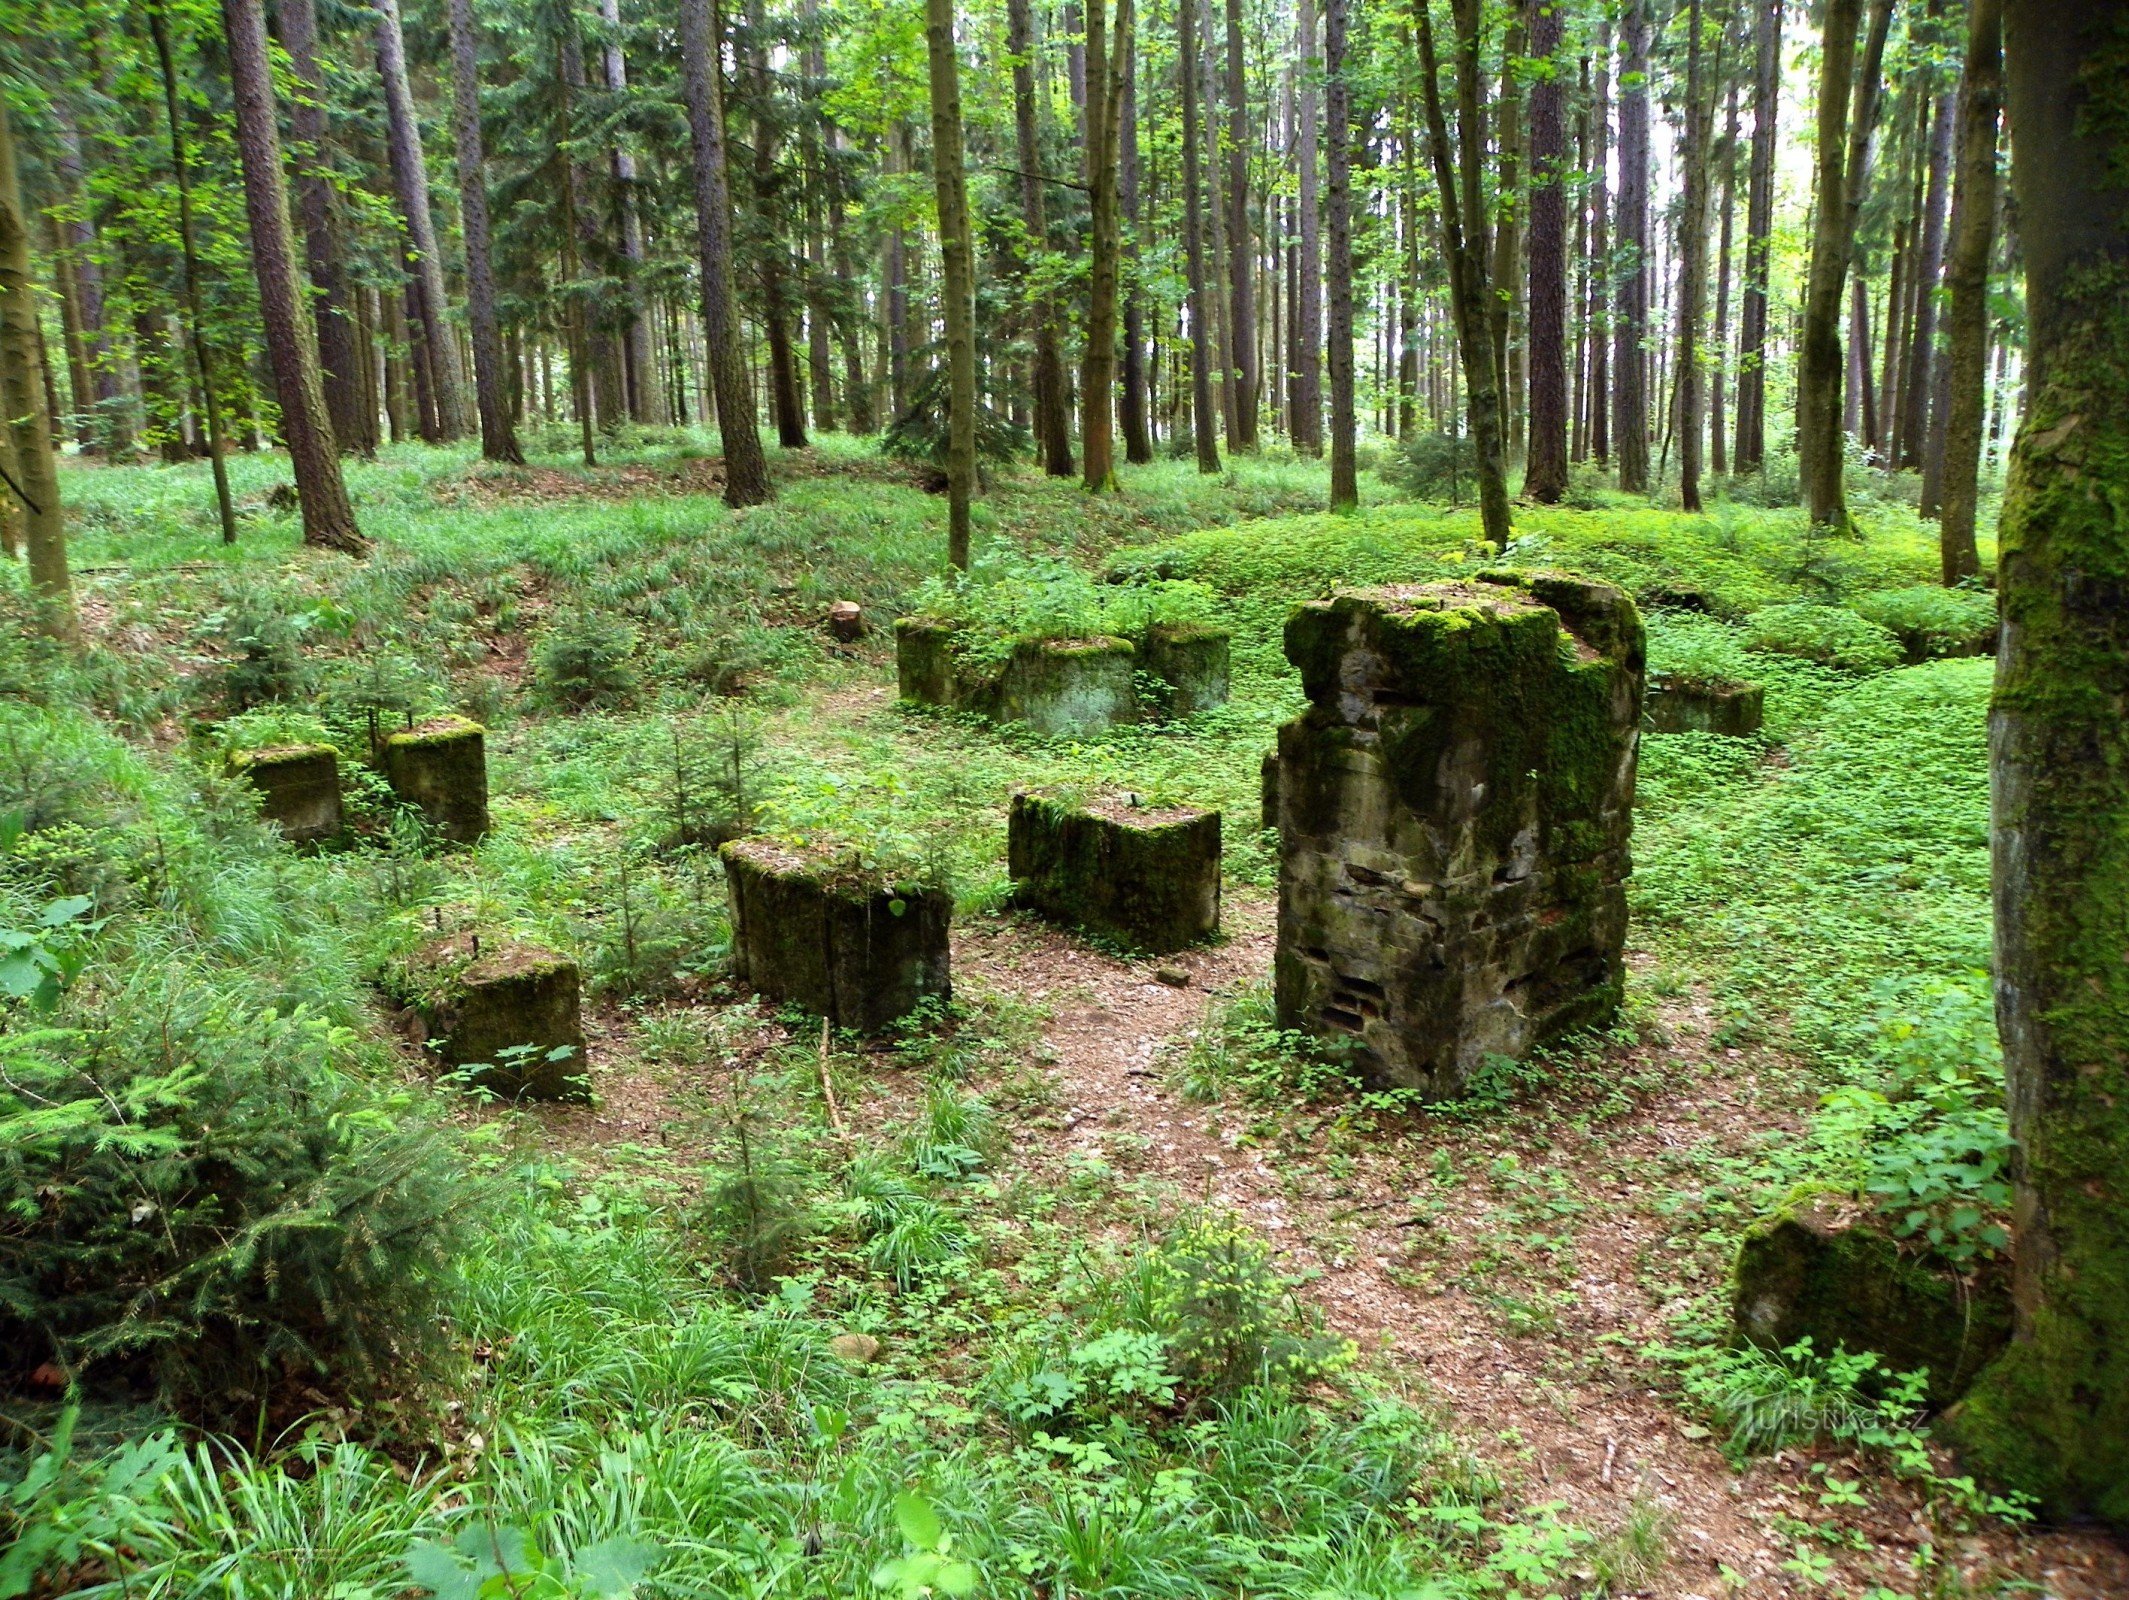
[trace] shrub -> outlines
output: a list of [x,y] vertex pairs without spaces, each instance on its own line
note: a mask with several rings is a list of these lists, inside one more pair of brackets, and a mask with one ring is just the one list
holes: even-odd
[[[896,458],[945,468],[949,443],[947,415],[948,375],[943,365],[928,371],[913,391],[909,409],[891,423],[880,440],[881,452]],[[1021,458],[1033,446],[1029,429],[1015,423],[979,400],[977,408],[975,448],[978,462],[1001,463]]]
[[220,697],[230,711],[243,711],[270,701],[293,699],[303,691],[306,675],[301,648],[312,631],[343,631],[349,618],[326,600],[297,605],[268,589],[253,589],[240,593],[226,607],[201,619],[200,633],[224,655],[217,677]]
[[535,651],[535,680],[542,696],[555,703],[577,709],[624,700],[636,687],[636,676],[630,661],[637,640],[633,629],[599,610],[575,611],[545,632]]
[[1471,437],[1438,432],[1419,432],[1406,437],[1382,465],[1382,476],[1415,499],[1458,502],[1476,495],[1477,487],[1475,449]]
[[697,1223],[711,1242],[735,1285],[751,1293],[763,1292],[790,1272],[797,1258],[818,1234],[817,1219],[809,1201],[810,1173],[801,1163],[772,1148],[764,1148],[742,1118],[736,1130],[737,1160],[706,1189]]
[[1745,644],[1750,648],[1799,657],[1842,670],[1861,672],[1879,671],[1902,664],[1905,654],[1898,638],[1884,625],[1867,620],[1846,607],[1797,603],[1764,607],[1746,619]]
[[1176,1374],[1197,1393],[1230,1395],[1249,1385],[1317,1376],[1336,1362],[1337,1348],[1297,1332],[1301,1314],[1286,1284],[1275,1274],[1266,1241],[1245,1226],[1209,1214],[1186,1218],[1142,1263],[1133,1289],[1132,1320],[1148,1325],[1165,1339]]
[[1015,639],[1088,637],[1097,635],[1136,636],[1155,624],[1206,622],[1218,617],[1217,598],[1207,586],[1193,581],[1152,577],[1123,582],[1097,582],[1082,567],[1062,558],[1029,555],[1000,544],[977,558],[968,574],[931,578],[917,590],[912,610],[920,616],[962,625],[972,636],[965,648],[980,659],[987,651],[1002,660]]
[[1683,618],[1673,613],[1659,613],[1651,617],[1649,631],[1650,667],[1675,683],[1698,688],[1718,688],[1755,681],[1759,678],[1734,629],[1709,619]]
[[1911,660],[1987,653],[1993,646],[1999,624],[1995,596],[1975,589],[1923,585],[1869,594],[1858,600],[1855,609],[1863,616],[1887,628],[1899,637]]

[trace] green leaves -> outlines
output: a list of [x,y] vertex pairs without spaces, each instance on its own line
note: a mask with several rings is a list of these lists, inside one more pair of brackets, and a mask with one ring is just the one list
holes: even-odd
[[662,1546],[626,1535],[606,1538],[570,1554],[548,1555],[539,1549],[531,1530],[482,1522],[464,1527],[451,1545],[425,1540],[410,1549],[405,1564],[409,1580],[442,1600],[627,1600],[662,1557]]
[[935,1595],[957,1598],[974,1594],[978,1574],[971,1563],[950,1559],[952,1541],[929,1502],[912,1491],[899,1493],[894,1504],[894,1519],[909,1549],[903,1556],[881,1563],[872,1574],[873,1586],[902,1600],[920,1600]]
[[48,1010],[86,961],[86,951],[76,941],[101,929],[101,921],[76,925],[93,906],[88,896],[73,896],[48,902],[28,929],[0,929],[0,996],[27,1002],[33,1009]]

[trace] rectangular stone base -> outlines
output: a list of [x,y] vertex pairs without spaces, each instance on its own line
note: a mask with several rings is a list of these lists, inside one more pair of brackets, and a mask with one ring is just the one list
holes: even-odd
[[418,809],[431,828],[446,842],[469,845],[478,843],[489,829],[488,792],[484,732],[479,725],[460,717],[446,715],[389,735],[382,744],[385,776],[399,800]]
[[951,998],[949,933],[953,903],[947,890],[886,884],[877,875],[847,867],[830,853],[798,849],[764,837],[727,843],[720,851],[731,895],[734,974],[769,1000],[794,1003],[842,1027],[870,1034],[911,1013],[923,1000]]
[[232,772],[248,781],[259,795],[261,818],[277,826],[290,844],[310,847],[338,838],[344,830],[337,751],[325,744],[274,747],[238,752],[229,759]]
[[580,973],[576,962],[541,947],[504,940],[477,947],[461,935],[429,947],[415,962],[409,980],[422,991],[414,1006],[430,1046],[442,1065],[451,1070],[476,1069],[470,1077],[475,1086],[507,1098],[579,1100],[590,1097],[587,1046],[580,1019]]
[[1135,797],[1104,793],[1081,804],[1024,791],[1013,795],[1009,820],[1009,866],[1017,902],[1061,922],[1148,952],[1170,952],[1208,937],[1218,930],[1221,886],[1221,813],[1188,807],[1152,807],[1135,804]]
[[1741,738],[1760,731],[1763,719],[1764,687],[1756,683],[1688,683],[1660,677],[1652,678],[1645,703],[1645,725],[1650,731],[1663,733],[1700,732]]

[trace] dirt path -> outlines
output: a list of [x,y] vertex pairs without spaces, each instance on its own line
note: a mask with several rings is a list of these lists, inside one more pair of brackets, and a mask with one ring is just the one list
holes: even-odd
[[[1637,1348],[1662,1336],[1665,1309],[1644,1286],[1640,1263],[1666,1236],[1654,1194],[1627,1177],[1653,1159],[1765,1127],[1769,1113],[1711,1046],[1689,1012],[1679,1017],[1663,1066],[1675,1069],[1676,1090],[1635,1108],[1596,1139],[1564,1137],[1526,1162],[1526,1170],[1565,1167],[1585,1208],[1573,1222],[1572,1281],[1552,1302],[1551,1326],[1519,1337],[1472,1291],[1474,1237],[1486,1227],[1486,1185],[1460,1184],[1431,1224],[1425,1271],[1410,1271],[1412,1226],[1397,1177],[1429,1154],[1401,1135],[1337,1180],[1311,1186],[1250,1140],[1233,1108],[1192,1104],[1164,1069],[1164,1051],[1199,1025],[1214,994],[1262,979],[1271,966],[1271,907],[1260,899],[1228,904],[1229,942],[1166,962],[1190,975],[1187,989],[1157,982],[1153,964],[1122,962],[1026,920],[980,919],[956,928],[956,972],[1048,1008],[1042,1059],[1063,1113],[1064,1133],[1025,1131],[1014,1159],[1042,1169],[1097,1155],[1158,1175],[1262,1227],[1335,1329],[1384,1354],[1391,1370],[1442,1409],[1456,1433],[1497,1468],[1525,1503],[1564,1501],[1566,1518],[1602,1531],[1634,1521],[1659,1528],[1669,1558],[1638,1593],[1667,1597],[1864,1592],[1872,1582],[1907,1588],[1888,1568],[1931,1536],[1917,1509],[1896,1488],[1847,1521],[1867,1534],[1881,1559],[1869,1561],[1812,1540],[1810,1551],[1835,1563],[1824,1588],[1785,1570],[1804,1522],[1828,1523],[1809,1462],[1790,1452],[1737,1474],[1655,1382]],[[2064,1600],[2129,1596],[2129,1552],[2103,1535],[2071,1531],[2018,1537],[1995,1531],[1960,1548],[1959,1565],[1981,1594],[2014,1573]]]

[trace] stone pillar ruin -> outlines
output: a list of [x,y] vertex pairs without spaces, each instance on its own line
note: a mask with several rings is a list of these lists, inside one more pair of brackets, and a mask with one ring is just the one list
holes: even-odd
[[1101,792],[1080,800],[1020,790],[1012,796],[1008,829],[1008,864],[1017,903],[1067,925],[1110,938],[1130,948],[1155,953],[1175,952],[1218,931],[1221,890],[1221,812],[1188,806],[1153,806],[1131,793]]
[[1352,591],[1300,607],[1286,624],[1285,652],[1301,673],[1310,709],[1280,729],[1276,790],[1280,854],[1276,996],[1279,1025],[1350,1042],[1372,1080],[1444,1098],[1462,1093],[1489,1055],[1519,1058],[1566,1032],[1608,1020],[1622,999],[1629,841],[1645,663],[1643,627],[1630,599],[1613,585],[1548,574],[1489,573],[1468,582]]
[[262,819],[277,826],[290,845],[307,848],[338,839],[344,828],[337,750],[326,744],[302,744],[238,751],[228,759],[232,774],[245,780],[257,792]]
[[489,826],[484,730],[466,718],[445,715],[389,735],[383,742],[383,767],[391,789],[402,802],[416,807],[439,836],[452,843],[472,845],[484,838]]
[[401,981],[429,1048],[446,1070],[466,1073],[473,1085],[506,1098],[580,1100],[590,1097],[587,1046],[580,1018],[580,969],[575,961],[538,946],[505,939],[484,944],[477,937],[460,934],[421,950]]

